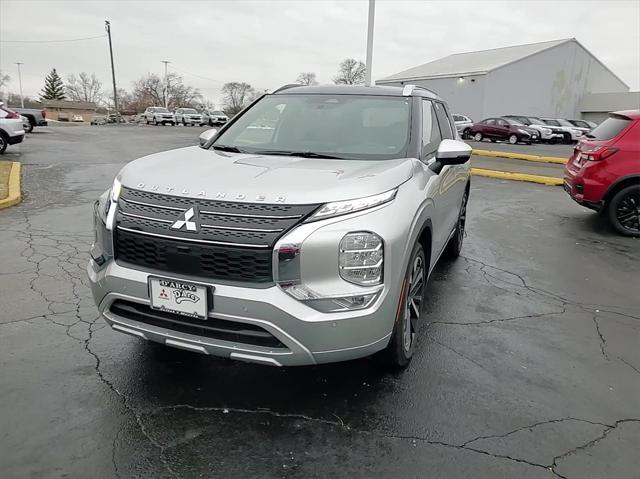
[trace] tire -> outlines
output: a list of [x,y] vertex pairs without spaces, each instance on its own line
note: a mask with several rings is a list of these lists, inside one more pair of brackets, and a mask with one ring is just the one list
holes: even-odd
[[428,267],[422,245],[418,242],[414,247],[401,290],[400,304],[391,339],[383,354],[386,363],[397,368],[405,368],[411,360],[415,349],[417,327],[423,307],[426,288]]
[[572,141],[571,134],[567,133],[564,133],[563,136],[563,140],[564,144],[572,144]]
[[454,234],[450,239],[446,247],[444,254],[446,257],[453,260],[460,256],[465,234],[466,216],[466,212],[469,193],[465,190],[462,200],[457,223]]
[[463,130],[462,134],[462,138],[465,139],[469,138],[470,134],[470,130],[471,129],[467,128]]
[[473,138],[474,138],[475,141],[480,142],[483,140],[483,136],[482,133],[478,132],[476,133],[475,133]]
[[635,184],[625,187],[619,191],[608,201],[607,208],[607,213],[609,220],[615,229],[624,236],[640,237],[640,185]]
[[513,134],[509,136],[508,140],[510,144],[514,145],[518,143],[518,139],[517,135]]
[[29,123],[24,129],[26,133],[32,133],[32,132],[34,128],[34,125],[30,120]]
[[185,126],[186,126],[186,123],[183,117],[182,121],[182,125]]
[[4,132],[0,132],[0,155],[4,153],[8,145],[8,140],[7,136]]
[[154,118],[153,122],[155,126],[158,126],[159,124],[157,118],[154,117]]

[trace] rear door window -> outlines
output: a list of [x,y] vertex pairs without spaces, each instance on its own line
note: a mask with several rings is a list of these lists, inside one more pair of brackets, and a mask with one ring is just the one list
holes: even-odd
[[618,116],[609,116],[609,117],[587,134],[588,136],[599,140],[609,140],[619,135],[631,122],[631,120],[627,118]]

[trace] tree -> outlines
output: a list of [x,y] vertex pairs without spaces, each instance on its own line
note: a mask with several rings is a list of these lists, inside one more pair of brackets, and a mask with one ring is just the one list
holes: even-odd
[[102,84],[96,77],[95,73],[92,73],[90,77],[86,72],[81,72],[78,77],[72,74],[67,78],[67,82],[65,86],[66,92],[69,98],[74,101],[81,101],[98,103],[102,98],[103,94],[101,90]]
[[313,72],[303,72],[301,73],[300,73],[296,81],[296,82],[301,84],[302,85],[317,85],[318,83],[316,80],[316,74]]
[[242,82],[230,82],[224,84],[222,88],[223,99],[225,107],[224,109],[226,114],[235,115],[254,98],[256,93],[253,87],[249,84]]
[[0,89],[2,88],[10,82],[11,78],[8,74],[4,74],[0,69]]
[[341,62],[339,66],[338,74],[333,80],[335,84],[339,84],[356,85],[363,84],[365,79],[366,67],[364,63],[351,58],[348,58]]
[[134,83],[132,95],[132,102],[143,107],[152,106],[165,106],[165,99],[167,106],[171,109],[181,107],[194,107],[201,102],[202,96],[198,89],[184,85],[182,77],[172,71],[167,75],[167,79],[161,78],[155,74],[147,74]]
[[[21,99],[19,93],[9,92],[6,98],[6,102],[9,107],[19,108],[21,104]],[[42,104],[36,100],[28,96],[24,96],[23,99],[25,108],[42,108]]]
[[42,100],[62,100],[66,98],[65,94],[65,90],[63,82],[61,78],[54,67],[45,79],[45,84],[40,95]]

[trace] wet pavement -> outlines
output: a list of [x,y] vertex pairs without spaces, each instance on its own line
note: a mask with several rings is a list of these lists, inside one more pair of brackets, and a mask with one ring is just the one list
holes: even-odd
[[430,280],[426,310],[414,361],[404,373],[389,371],[372,359],[315,367],[282,369],[232,362],[152,345],[111,330],[96,315],[84,271],[91,235],[91,205],[124,163],[140,155],[195,143],[200,128],[108,126],[37,129],[21,147],[8,150],[6,157],[24,163],[24,203],[0,213],[0,470],[3,477],[191,478],[198,477],[310,477],[637,478],[640,465],[640,241],[617,236],[599,216],[572,203],[560,188],[474,177],[463,258],[437,267]]

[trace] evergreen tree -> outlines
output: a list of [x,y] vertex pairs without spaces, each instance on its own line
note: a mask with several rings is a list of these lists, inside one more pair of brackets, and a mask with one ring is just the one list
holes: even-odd
[[40,95],[42,100],[61,100],[65,99],[65,89],[63,81],[54,67],[45,79],[45,84]]

